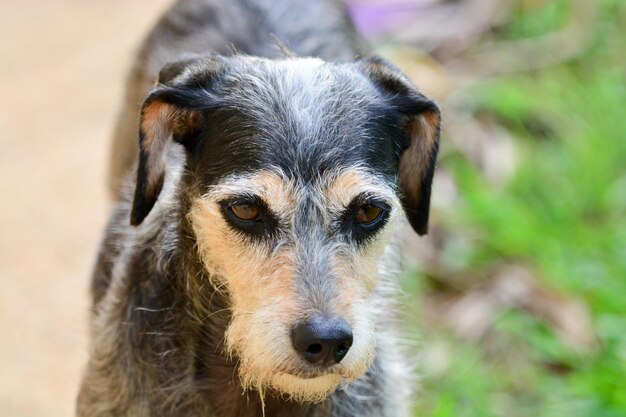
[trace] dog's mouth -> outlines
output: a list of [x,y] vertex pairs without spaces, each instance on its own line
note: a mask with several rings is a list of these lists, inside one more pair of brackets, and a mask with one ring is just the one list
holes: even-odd
[[342,376],[337,366],[320,369],[306,369],[298,368],[280,369],[273,372],[278,375],[284,375],[304,380],[312,380],[318,378],[324,377],[330,375],[335,375]]
[[324,368],[316,369],[306,368],[308,369],[294,368],[278,370],[274,372],[277,375],[282,375],[303,380],[314,380],[332,376],[338,378],[349,380],[355,379],[358,376],[338,364]]
[[356,345],[356,350],[339,363],[325,366],[310,364],[294,354],[288,357],[278,358],[282,363],[247,360],[240,362],[239,373],[240,381],[243,389],[254,389],[262,393],[268,390],[279,393],[297,402],[310,402],[317,403],[325,400],[338,388],[363,376],[372,360],[372,355],[369,355],[368,345],[359,349],[360,345]]
[[322,377],[329,374],[330,373],[320,373],[318,374],[309,374],[303,375],[293,374],[291,375],[301,379],[310,380]]
[[330,372],[321,372],[313,374],[307,373],[308,374],[296,373],[278,372],[275,374],[279,375],[302,380],[311,381],[320,379],[325,378],[329,376],[333,376],[341,378],[342,377],[338,373]]

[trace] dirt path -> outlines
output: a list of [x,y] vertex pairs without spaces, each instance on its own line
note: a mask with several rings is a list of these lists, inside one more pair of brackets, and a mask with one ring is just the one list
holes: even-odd
[[87,289],[91,266],[108,209],[104,180],[110,133],[122,92],[123,78],[134,49],[158,14],[169,2],[165,0],[109,0],[105,1],[65,0],[27,0],[19,2],[0,0],[4,3],[0,15],[0,229],[0,415],[8,417],[60,417],[73,415],[76,391],[87,354],[86,324],[88,311]]

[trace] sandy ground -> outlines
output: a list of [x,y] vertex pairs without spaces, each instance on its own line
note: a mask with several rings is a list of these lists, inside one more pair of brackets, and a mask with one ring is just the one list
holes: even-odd
[[30,0],[16,1],[0,0],[2,4],[0,16],[0,243],[0,417],[60,417],[73,415],[75,397],[87,354],[88,281],[98,242],[109,208],[104,181],[110,134],[122,93],[123,80],[134,50],[152,23],[169,2],[165,0]]

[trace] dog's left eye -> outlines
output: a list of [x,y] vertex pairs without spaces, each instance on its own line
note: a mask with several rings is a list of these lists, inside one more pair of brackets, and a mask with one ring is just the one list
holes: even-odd
[[371,204],[360,206],[357,210],[354,218],[355,222],[361,225],[372,225],[379,220],[382,216],[384,211],[381,207]]
[[342,217],[341,223],[344,231],[359,243],[365,241],[368,237],[372,236],[381,228],[385,225],[391,210],[391,206],[381,199],[360,195],[355,198]]
[[260,216],[260,212],[259,207],[253,204],[247,203],[232,203],[228,208],[231,214],[239,220],[241,221],[250,222],[254,221],[259,220]]

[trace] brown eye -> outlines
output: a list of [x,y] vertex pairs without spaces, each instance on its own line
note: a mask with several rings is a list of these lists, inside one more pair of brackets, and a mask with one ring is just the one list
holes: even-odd
[[370,204],[358,208],[355,215],[355,222],[363,225],[367,225],[372,223],[379,219],[383,211],[383,209],[375,205]]
[[238,219],[242,221],[250,222],[258,220],[260,216],[259,209],[256,205],[242,203],[240,204],[234,204],[229,207],[229,209],[234,216]]

